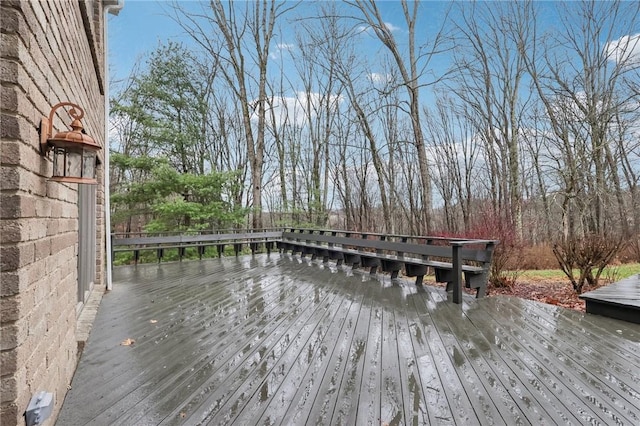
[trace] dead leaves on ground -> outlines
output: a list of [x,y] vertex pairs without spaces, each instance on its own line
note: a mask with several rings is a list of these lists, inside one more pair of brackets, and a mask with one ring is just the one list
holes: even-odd
[[543,280],[539,281],[529,281],[519,280],[515,285],[509,288],[494,288],[490,290],[490,295],[502,295],[513,296],[561,307],[583,312],[585,311],[585,304],[583,300],[579,299],[578,295],[573,289],[570,284],[563,282],[552,282]]

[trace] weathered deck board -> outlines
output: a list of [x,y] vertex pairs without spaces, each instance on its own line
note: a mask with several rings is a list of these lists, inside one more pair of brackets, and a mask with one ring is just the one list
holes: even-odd
[[[417,288],[410,281],[391,280],[285,255],[259,256],[115,268],[113,291],[106,294],[58,421],[59,425],[292,424],[572,424],[599,423],[640,424],[640,325],[508,297],[465,298],[463,305],[452,304],[443,290],[429,287]],[[134,346],[120,346],[126,338],[136,339]]]
[[585,293],[580,296],[586,303],[586,311],[589,313],[606,316],[638,324],[640,324],[640,274],[638,274],[601,288]]

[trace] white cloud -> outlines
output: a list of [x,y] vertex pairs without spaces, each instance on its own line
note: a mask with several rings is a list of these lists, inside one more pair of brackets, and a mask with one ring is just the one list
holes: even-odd
[[391,23],[387,22],[384,23],[384,24],[387,29],[392,32],[398,31],[402,28],[396,26]]
[[277,46],[277,48],[281,51],[285,50],[288,51],[292,51],[295,49],[295,45],[291,43],[278,43]]
[[[286,97],[276,97],[272,98],[270,107],[275,115],[276,126],[281,126],[286,122],[301,126],[307,123],[307,116],[310,115],[312,119],[316,116],[315,111],[322,107],[321,103],[331,102],[332,108],[337,108],[342,99],[335,95],[330,95],[329,99],[323,98],[324,95],[317,93],[308,93],[299,90],[294,96]],[[252,120],[257,120],[257,114],[255,110],[252,116]],[[307,108],[309,108],[309,114],[305,113]],[[269,125],[271,125],[271,119],[269,114]]]
[[606,44],[605,48],[605,52],[609,60],[610,60],[618,64],[629,65],[640,65],[640,33],[638,34],[621,36],[618,40],[613,40]]
[[275,47],[270,53],[270,58],[274,60],[278,59],[282,56],[283,52],[293,52],[296,48],[295,44],[289,43],[277,43]]
[[[370,26],[365,26],[361,25],[356,28],[356,34],[361,34],[363,33],[372,36],[374,35],[373,28]],[[386,29],[391,32],[401,31],[401,28],[394,25],[394,24],[387,22],[383,23],[383,24]]]
[[385,83],[389,81],[390,77],[388,74],[383,74],[374,72],[374,73],[369,74],[369,80],[373,83]]

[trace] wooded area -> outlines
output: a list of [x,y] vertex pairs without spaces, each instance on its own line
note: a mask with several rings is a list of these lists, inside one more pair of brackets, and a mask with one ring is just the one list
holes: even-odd
[[[577,291],[598,278],[598,265],[608,263],[624,245],[640,262],[640,2],[451,2],[444,18],[435,19],[429,2],[398,1],[401,31],[386,22],[375,0],[308,3],[303,16],[297,3],[262,0],[253,2],[206,2],[197,13],[177,1],[166,11],[193,39],[190,45],[174,43],[159,46],[112,96],[111,183],[113,224],[118,231],[207,230],[241,227],[313,226],[398,234],[463,236],[500,239],[506,249],[521,244],[549,244],[569,276],[576,267],[590,270],[571,279]],[[375,39],[380,47],[373,57],[362,53],[362,38]],[[295,43],[281,43],[280,28],[295,27]],[[290,55],[296,68],[284,67],[283,55]],[[443,69],[441,62],[444,55],[451,60]]]

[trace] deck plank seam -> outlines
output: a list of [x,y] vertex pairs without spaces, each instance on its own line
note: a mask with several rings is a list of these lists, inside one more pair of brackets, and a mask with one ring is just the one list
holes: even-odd
[[[329,317],[326,318],[331,318],[331,321],[329,322],[329,326],[333,320],[333,319],[335,316],[336,315]],[[210,419],[211,422],[215,420],[217,416],[217,415]],[[255,392],[257,392],[257,388],[256,390],[252,396],[251,398],[253,398],[255,396]],[[339,313],[336,310],[335,314]],[[341,304],[344,301],[340,301]],[[327,329],[327,333],[329,330],[330,329]],[[308,317],[307,320],[308,322]],[[329,312],[328,310],[327,312]],[[264,377],[266,377],[265,375]],[[303,325],[304,327],[304,324]]]
[[[214,413],[207,413],[202,419],[203,421],[208,419],[208,421],[212,421],[212,418],[216,418],[215,417],[229,400],[230,396],[228,396],[226,402],[221,405],[221,408]],[[263,336],[265,337],[265,339],[261,341],[265,341],[267,337],[272,337],[274,332],[279,327],[274,327],[274,331],[270,332],[272,333],[267,336]],[[205,404],[206,404],[206,401],[203,401],[202,403],[197,406],[200,407]],[[328,298],[329,297],[333,296],[332,299],[335,298],[335,295],[328,294]],[[311,316],[317,310],[313,310],[309,315]],[[285,321],[286,317],[285,318],[277,325],[283,324],[281,323]],[[254,354],[257,349],[254,349],[250,354]],[[274,345],[277,341],[277,339],[276,338],[274,342],[270,347]],[[246,360],[248,358],[249,354],[247,354],[244,359]],[[320,305],[316,308],[318,309],[323,305]],[[302,310],[301,315],[305,312],[303,311]],[[299,314],[296,318],[300,318]],[[210,398],[207,399],[211,399],[211,396]],[[258,346],[257,344],[256,347]]]
[[[120,417],[120,418],[124,416],[127,413],[123,413]],[[131,394],[129,394],[128,397],[131,398]],[[180,350],[180,348],[176,348],[176,350]],[[148,396],[150,397],[153,395]],[[256,332],[257,334],[257,331]],[[206,366],[206,363],[205,364]]]
[[[445,317],[448,327],[456,337],[456,343],[479,382],[487,395],[496,395],[500,397],[490,399],[504,424],[510,424],[519,419],[526,418],[524,412],[520,409],[519,404],[509,393],[509,386],[503,382],[499,375],[493,368],[493,360],[486,360],[477,344],[489,345],[484,337],[477,341],[478,334],[467,327],[460,325],[462,321],[471,323],[467,313],[470,304],[475,305],[474,301],[463,301],[462,307],[444,303],[446,310],[453,314]],[[461,317],[458,321],[450,320],[455,314]]]
[[[570,357],[566,357],[560,349],[555,346],[558,339],[553,339],[549,340],[548,333],[541,334],[532,327],[535,322],[529,321],[525,323],[519,322],[517,325],[513,322],[509,324],[509,329],[512,334],[535,360],[539,362],[541,366],[545,366],[546,370],[541,370],[551,374],[555,377],[557,385],[566,389],[578,404],[574,401],[572,411],[577,411],[583,413],[583,420],[596,419],[604,423],[608,422],[602,416],[603,412],[598,412],[594,410],[593,403],[597,400],[596,396],[597,392],[587,391],[589,385],[585,386],[584,379],[584,375],[576,375],[574,370],[582,368],[581,366],[571,361]],[[561,356],[555,362],[541,352],[538,348],[532,345],[532,339],[524,339],[524,335],[534,337],[537,342],[537,346],[545,346],[546,351],[552,349],[549,355]],[[600,398],[606,400],[601,394]],[[567,402],[566,397],[562,402]],[[572,368],[566,363],[569,362]],[[587,404],[588,400],[591,404]]]
[[[225,337],[229,339],[234,339],[235,335],[234,330],[239,330],[247,327],[245,322],[244,326],[239,325],[241,324],[236,325],[233,329],[229,330]],[[262,321],[261,318],[266,315],[269,315],[276,311],[277,307],[273,307],[270,311],[265,313],[259,317],[256,317],[253,323],[258,323]],[[199,366],[197,370],[194,370],[193,374],[181,378],[182,382],[185,382],[196,374],[203,366]],[[206,360],[198,360],[197,364],[202,364],[206,365],[207,364]],[[222,346],[226,340],[224,340],[220,342],[219,341],[218,346]],[[252,335],[256,335],[260,331],[256,329]],[[195,369],[194,365],[191,366]],[[186,369],[190,371],[192,369]],[[148,396],[151,397],[152,395]],[[175,383],[172,384],[175,385]]]

